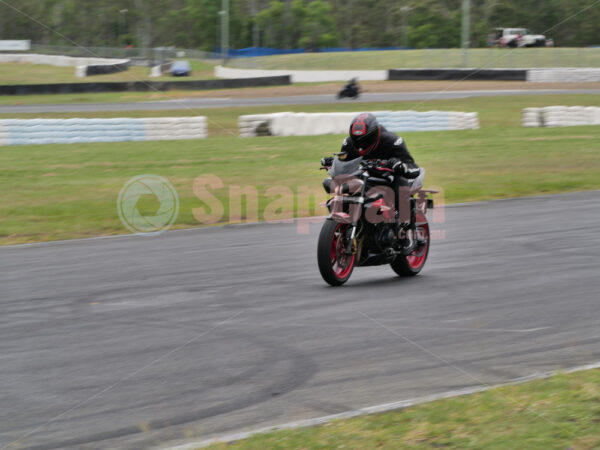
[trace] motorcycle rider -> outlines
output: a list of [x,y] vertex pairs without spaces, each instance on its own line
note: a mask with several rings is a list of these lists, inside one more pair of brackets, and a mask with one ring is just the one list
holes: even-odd
[[360,91],[360,87],[358,84],[358,80],[359,79],[355,78],[350,79],[347,83],[342,89],[338,95],[340,96],[344,95],[350,97],[355,97],[359,95]]
[[[393,133],[388,131],[380,125],[374,115],[369,113],[361,113],[352,120],[349,129],[349,137],[345,138],[338,158],[343,161],[349,161],[361,157],[366,160],[370,159],[383,160],[381,166],[393,170],[394,178],[393,187],[396,199],[396,210],[399,211],[400,188],[409,186],[413,189],[422,186],[422,180],[425,172],[415,162],[402,138]],[[323,158],[322,165],[331,166],[334,158]],[[396,222],[398,227],[402,226],[400,218],[397,214]]]
[[343,89],[344,90],[349,92],[350,91],[356,89],[358,89],[358,84],[357,86],[358,79],[355,77],[348,81],[348,82]]

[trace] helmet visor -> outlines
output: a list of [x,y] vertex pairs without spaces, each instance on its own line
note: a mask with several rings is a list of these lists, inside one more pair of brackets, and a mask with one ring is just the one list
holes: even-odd
[[369,150],[377,142],[379,134],[379,129],[377,128],[370,133],[365,135],[360,136],[352,135],[351,138],[354,145],[357,149]]

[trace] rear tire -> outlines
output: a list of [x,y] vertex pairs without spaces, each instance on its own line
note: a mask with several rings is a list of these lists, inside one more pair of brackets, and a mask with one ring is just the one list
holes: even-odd
[[340,224],[328,218],[321,230],[318,243],[317,259],[320,272],[324,280],[329,284],[333,286],[339,286],[344,284],[350,277],[354,268],[355,262],[355,255],[346,255],[343,251],[346,247],[346,232],[349,226],[348,224]]
[[430,232],[426,217],[421,214],[417,214],[416,220],[417,222],[417,234],[425,240],[424,244],[418,248],[411,254],[407,256],[397,256],[396,258],[391,264],[392,269],[400,276],[405,277],[410,277],[419,274],[423,268],[427,260],[430,244]]

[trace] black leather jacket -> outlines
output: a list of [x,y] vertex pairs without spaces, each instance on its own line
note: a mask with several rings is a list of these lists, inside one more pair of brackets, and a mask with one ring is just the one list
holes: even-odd
[[[406,169],[403,175],[406,178],[410,179],[418,177],[420,173],[420,169],[409,152],[403,139],[393,133],[388,131],[383,127],[381,127],[381,133],[378,145],[366,155],[366,159],[375,159],[388,160],[393,165],[396,163],[405,163]],[[342,154],[338,156],[339,159],[348,161],[357,158],[361,156],[348,136],[343,142],[341,150]]]

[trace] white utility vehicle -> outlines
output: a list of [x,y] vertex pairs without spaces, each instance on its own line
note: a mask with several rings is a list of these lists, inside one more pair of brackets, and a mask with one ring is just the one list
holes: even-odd
[[493,35],[490,36],[490,45],[495,46],[512,48],[523,47],[544,47],[550,45],[551,40],[547,40],[544,35],[537,35],[525,28],[495,28]]

